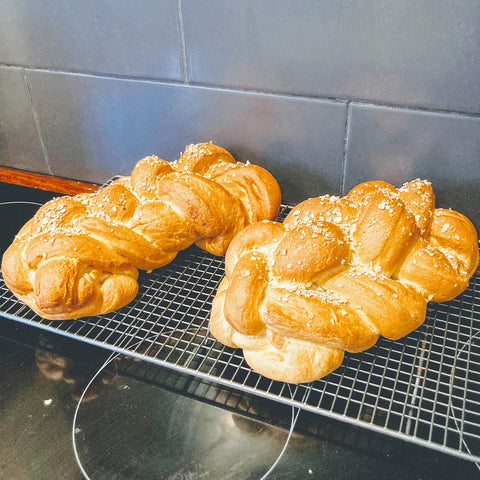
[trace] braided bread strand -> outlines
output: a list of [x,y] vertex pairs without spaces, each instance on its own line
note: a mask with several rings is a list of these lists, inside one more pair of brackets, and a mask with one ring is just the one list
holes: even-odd
[[359,184],[344,197],[326,196],[306,200],[291,211],[283,223],[261,222],[247,227],[235,237],[226,254],[226,274],[213,301],[210,325],[212,335],[227,346],[243,348],[245,360],[255,370],[272,379],[296,383],[313,381],[327,375],[341,364],[345,352],[360,352],[374,345],[380,335],[393,340],[401,338],[424,323],[427,301],[448,301],[465,289],[478,264],[477,234],[472,224],[466,217],[455,211],[435,208],[435,198],[429,181],[415,180],[397,190],[393,185],[378,181]]
[[177,161],[167,162],[155,156],[146,157],[137,163],[130,176],[122,177],[95,193],[55,198],[40,208],[34,217],[20,231],[2,258],[2,273],[6,284],[18,298],[44,318],[60,320],[107,313],[127,304],[137,295],[138,268],[149,271],[171,262],[179,251],[195,243],[201,248],[216,255],[224,255],[227,247],[236,233],[250,223],[265,219],[276,219],[280,205],[280,189],[272,175],[260,166],[236,162],[228,151],[211,143],[189,145]]

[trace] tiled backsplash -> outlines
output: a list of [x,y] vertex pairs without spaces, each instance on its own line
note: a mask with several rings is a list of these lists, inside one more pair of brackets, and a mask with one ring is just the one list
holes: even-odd
[[399,185],[418,176],[431,180],[437,195],[437,206],[449,206],[468,215],[480,229],[480,3],[471,1],[359,0],[320,1],[198,0],[82,0],[3,0],[0,4],[0,165],[100,183],[114,175],[128,173],[139,158],[154,153],[168,160],[176,158],[188,143],[210,140],[230,150],[241,161],[249,160],[267,167],[279,179],[285,203],[296,203],[307,197],[326,193],[343,194],[358,182],[370,179],[383,179]]

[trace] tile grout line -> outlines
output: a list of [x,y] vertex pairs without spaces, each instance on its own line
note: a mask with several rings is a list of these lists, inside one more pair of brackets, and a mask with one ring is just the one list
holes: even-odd
[[343,154],[342,161],[342,165],[340,181],[339,189],[340,191],[340,195],[343,196],[345,195],[345,184],[347,157],[349,138],[350,130],[351,108],[351,102],[347,102],[346,107],[346,111],[344,131]]
[[188,66],[187,64],[186,51],[185,34],[183,18],[182,0],[177,0],[177,4],[178,22],[180,38],[180,51],[181,73],[182,79],[185,84],[189,84]]
[[47,149],[41,131],[40,124],[40,120],[36,111],[31,92],[30,84],[29,84],[27,75],[26,70],[22,67],[21,73],[26,91],[32,112],[38,137],[41,145],[42,150],[48,171],[50,175],[55,175],[51,165]]

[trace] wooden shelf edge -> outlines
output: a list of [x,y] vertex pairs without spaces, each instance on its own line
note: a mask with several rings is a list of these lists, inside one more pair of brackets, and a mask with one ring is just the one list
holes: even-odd
[[0,167],[0,182],[8,183],[50,191],[63,194],[74,195],[80,193],[88,193],[97,191],[100,185],[96,184],[84,182],[60,178],[42,174],[25,171],[3,167]]

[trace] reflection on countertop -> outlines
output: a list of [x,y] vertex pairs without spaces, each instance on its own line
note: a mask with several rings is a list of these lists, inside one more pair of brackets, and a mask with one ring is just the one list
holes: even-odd
[[[36,364],[40,372],[48,379],[54,381],[63,381],[68,385],[72,399],[78,402],[86,403],[97,399],[113,381],[114,377],[113,373],[107,370],[102,370],[100,374],[94,378],[96,371],[92,368],[87,368],[79,362],[47,352],[37,350],[35,353]],[[92,378],[94,379],[91,385],[88,384]],[[49,404],[47,399],[44,403]]]

